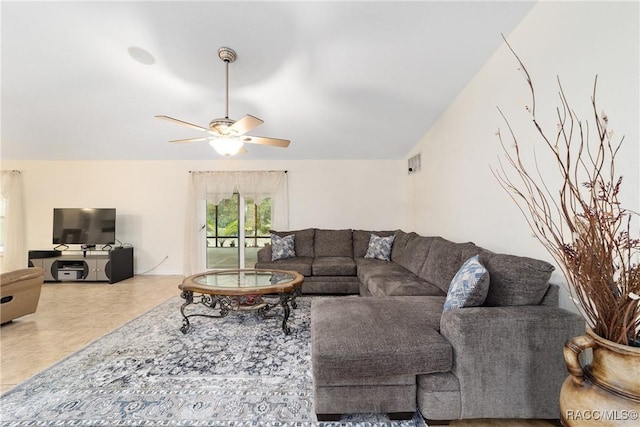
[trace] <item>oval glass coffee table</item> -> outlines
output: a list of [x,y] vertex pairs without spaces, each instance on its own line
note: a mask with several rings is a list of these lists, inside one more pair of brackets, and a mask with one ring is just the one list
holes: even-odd
[[[189,318],[194,316],[219,318],[227,316],[229,312],[258,311],[266,317],[276,316],[271,310],[278,305],[282,307],[282,328],[285,334],[289,335],[290,329],[287,323],[290,313],[290,308],[297,308],[296,299],[301,293],[304,277],[296,271],[253,269],[243,269],[241,270],[217,270],[193,275],[188,277],[178,286],[181,291],[181,296],[185,301],[181,307],[181,313],[183,317],[183,324],[180,330],[186,334],[190,327]],[[199,313],[185,314],[185,309],[192,304],[200,304],[216,311],[215,314],[203,314]]]

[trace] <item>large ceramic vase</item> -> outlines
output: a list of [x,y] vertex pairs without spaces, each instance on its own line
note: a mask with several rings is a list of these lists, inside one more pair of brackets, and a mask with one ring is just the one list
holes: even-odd
[[[640,426],[640,348],[617,344],[597,336],[592,330],[588,330],[586,335],[573,338],[565,343],[564,356],[570,374],[563,384],[560,395],[561,419],[564,426],[578,426]],[[580,353],[589,348],[593,350],[593,358],[590,364],[582,366],[579,359]]]

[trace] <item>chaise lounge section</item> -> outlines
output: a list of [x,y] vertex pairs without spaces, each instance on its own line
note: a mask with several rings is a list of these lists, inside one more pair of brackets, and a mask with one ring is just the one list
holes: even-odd
[[[320,420],[334,420],[347,413],[387,413],[394,418],[410,418],[418,409],[425,419],[440,421],[480,418],[559,418],[558,396],[561,385],[567,374],[562,353],[564,341],[585,332],[585,324],[581,317],[558,307],[559,287],[548,282],[554,267],[543,261],[506,254],[497,254],[471,243],[455,243],[440,237],[427,237],[400,231],[351,231],[352,259],[348,259],[346,230],[323,230],[308,253],[306,281],[312,282],[306,293],[349,293],[353,292],[351,261],[355,267],[358,294],[339,298],[319,298],[312,301],[311,322],[312,366],[315,410]],[[373,235],[394,240],[386,260],[368,256]],[[465,273],[469,265],[482,267],[484,273],[462,302],[458,301],[461,281],[473,282]],[[265,248],[262,260],[257,268],[293,268],[296,259],[266,261]],[[340,251],[330,252],[334,244]],[[297,233],[283,231],[282,236]]]

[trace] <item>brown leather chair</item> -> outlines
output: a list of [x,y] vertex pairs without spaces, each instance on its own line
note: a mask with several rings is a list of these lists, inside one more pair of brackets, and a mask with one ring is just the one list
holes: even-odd
[[0,275],[0,323],[3,324],[25,315],[33,313],[36,311],[40,296],[42,285],[44,281],[44,270],[37,267],[31,267],[23,269],[7,272]]

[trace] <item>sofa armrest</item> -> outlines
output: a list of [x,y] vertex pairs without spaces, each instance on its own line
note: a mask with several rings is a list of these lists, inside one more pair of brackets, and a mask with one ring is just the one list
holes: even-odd
[[560,308],[545,306],[510,306],[506,307],[480,307],[457,309],[443,313],[440,325],[442,334],[453,346],[454,358],[452,371],[459,380],[461,395],[461,418],[559,418],[559,392],[567,373],[563,355],[564,342],[570,338],[585,333],[585,322],[580,316]]
[[36,279],[44,275],[44,270],[38,267],[27,267],[29,268],[20,269],[7,272],[0,274],[0,284],[3,286],[7,286],[14,283],[19,282],[24,282],[32,279]]
[[548,288],[540,304],[546,306],[558,307],[559,303],[559,294],[560,286],[556,284],[550,283]]
[[257,262],[271,262],[272,260],[271,244],[266,244],[265,246],[258,250],[257,255]]
[[1,306],[0,311],[0,323],[5,323],[22,316],[36,312],[44,279],[44,270],[37,267],[31,267],[29,268],[2,273],[0,276],[1,287],[0,285]]

